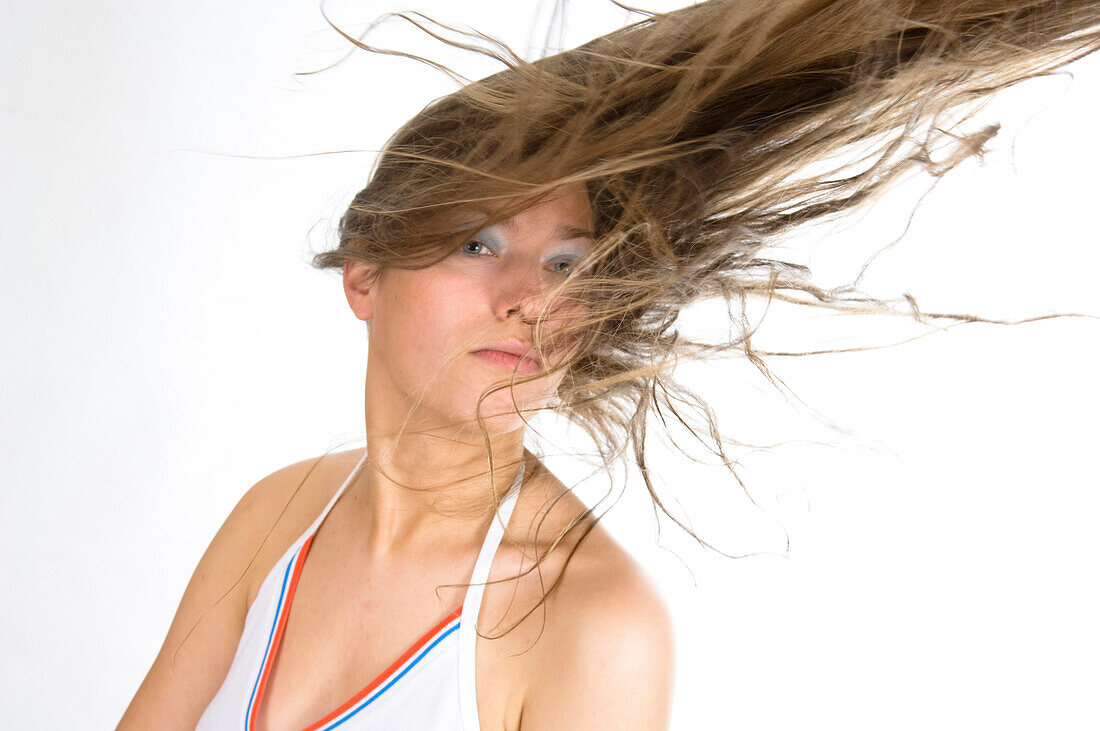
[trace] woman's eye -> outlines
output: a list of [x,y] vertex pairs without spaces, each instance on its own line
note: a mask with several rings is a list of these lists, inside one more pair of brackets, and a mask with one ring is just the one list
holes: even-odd
[[[560,261],[553,264],[555,272],[561,274],[568,274],[572,271],[573,263],[572,261]],[[565,265],[561,268],[559,268],[559,265]]]
[[[461,247],[462,252],[467,254],[476,255],[480,254],[482,250],[491,251],[483,242],[476,240],[471,240]],[[478,250],[476,247],[482,247]],[[475,247],[475,248],[471,249],[471,247]]]

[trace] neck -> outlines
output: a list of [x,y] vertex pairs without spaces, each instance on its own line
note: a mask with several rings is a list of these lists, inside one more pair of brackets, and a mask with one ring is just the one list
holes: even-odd
[[528,477],[532,471],[523,442],[524,428],[483,435],[473,426],[432,424],[423,419],[409,419],[406,404],[396,405],[389,389],[372,392],[368,377],[366,407],[367,460],[354,484],[350,486],[368,551],[380,558],[407,550],[442,545],[461,547],[479,544],[493,516],[492,509],[512,485],[522,464]]

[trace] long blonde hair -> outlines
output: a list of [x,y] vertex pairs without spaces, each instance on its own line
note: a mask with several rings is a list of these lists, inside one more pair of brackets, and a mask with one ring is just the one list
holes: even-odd
[[[493,56],[507,68],[428,104],[388,140],[365,187],[357,194],[339,223],[339,245],[314,257],[314,266],[331,269],[358,260],[383,268],[420,268],[439,262],[480,229],[508,218],[570,182],[586,185],[596,218],[596,247],[560,285],[559,297],[585,303],[588,316],[544,338],[542,317],[532,323],[537,348],[547,351],[570,348],[554,409],[589,433],[606,465],[621,459],[638,467],[655,506],[703,544],[712,547],[665,508],[653,485],[646,458],[646,435],[651,420],[688,426],[741,482],[712,408],[671,374],[677,361],[725,353],[741,354],[778,388],[765,362],[770,355],[810,355],[755,350],[745,307],[752,297],[849,312],[910,314],[920,320],[1000,322],[970,314],[921,312],[915,298],[881,301],[851,287],[828,289],[815,284],[807,267],[767,255],[806,223],[829,220],[869,203],[914,168],[938,178],[985,148],[997,125],[966,131],[963,124],[996,92],[1029,78],[1049,73],[1100,48],[1100,4],[1092,0],[795,0],[762,3],[712,0],[671,12],[654,15],[573,49],[528,62],[499,41],[473,32],[450,40],[437,29],[460,33],[415,14],[398,14],[456,47]],[[720,342],[694,342],[675,329],[683,308],[713,297],[726,302],[735,336]],[[486,216],[456,227],[454,213],[481,206]],[[371,51],[407,54],[376,48],[341,31],[353,44]],[[582,531],[569,556],[594,524],[576,520]]]

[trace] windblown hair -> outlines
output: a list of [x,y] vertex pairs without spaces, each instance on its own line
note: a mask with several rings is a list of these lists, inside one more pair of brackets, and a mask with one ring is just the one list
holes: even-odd
[[[998,125],[962,132],[962,124],[1000,89],[1055,70],[1100,48],[1100,3],[1087,0],[799,0],[764,2],[712,0],[671,12],[654,15],[576,48],[529,62],[495,39],[475,33],[450,41],[428,25],[463,34],[414,13],[399,16],[452,45],[494,57],[507,68],[430,103],[388,140],[369,179],[340,220],[338,247],[316,254],[313,264],[323,269],[361,260],[380,268],[422,268],[444,259],[483,227],[505,220],[569,183],[585,185],[596,217],[596,246],[560,285],[561,302],[582,302],[588,315],[547,337],[542,328],[553,312],[533,322],[536,346],[545,352],[569,351],[555,409],[590,435],[605,461],[634,461],[657,507],[702,543],[698,536],[665,509],[647,470],[646,435],[651,416],[688,426],[692,409],[703,417],[692,429],[738,478],[711,408],[671,376],[677,361],[725,352],[741,353],[771,381],[766,356],[752,347],[745,305],[751,296],[847,312],[910,313],[917,318],[996,322],[965,314],[921,313],[911,295],[885,302],[848,287],[828,290],[813,283],[808,267],[768,257],[767,252],[808,222],[826,221],[866,204],[909,171],[922,169],[936,178],[983,150]],[[695,302],[723,298],[736,336],[719,343],[691,341],[675,329],[680,311]],[[408,55],[373,47],[346,35],[364,50]]]

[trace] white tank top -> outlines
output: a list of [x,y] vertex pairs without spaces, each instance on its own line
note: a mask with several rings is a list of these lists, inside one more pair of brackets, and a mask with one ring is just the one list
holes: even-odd
[[[375,679],[348,700],[307,727],[307,731],[337,729],[344,731],[382,730],[393,731],[481,731],[476,701],[475,664],[476,624],[489,569],[515,505],[524,472],[522,464],[485,536],[461,607],[423,635]],[[276,656],[300,574],[314,536],[334,504],[360,471],[366,459],[365,454],[314,522],[289,548],[266,577],[248,611],[242,635],[226,678],[200,719],[195,731],[254,730],[256,715]]]

